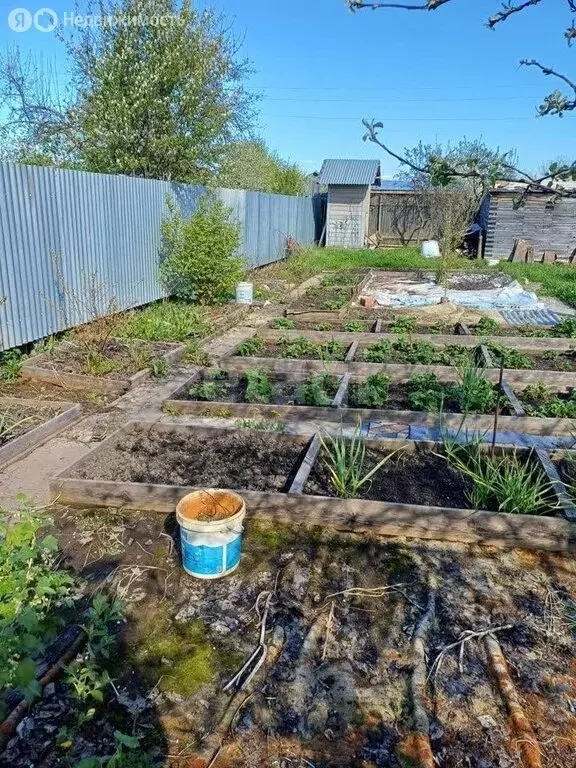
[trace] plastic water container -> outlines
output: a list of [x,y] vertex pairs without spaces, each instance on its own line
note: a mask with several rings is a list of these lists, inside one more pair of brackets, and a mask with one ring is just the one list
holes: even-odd
[[440,257],[440,250],[438,242],[435,240],[424,240],[421,245],[421,255],[425,258],[436,258]]
[[248,282],[239,282],[236,286],[236,304],[251,305],[253,302],[253,284]]
[[231,573],[238,567],[240,560],[244,517],[246,513],[244,500],[237,494],[230,491],[215,489],[205,489],[188,494],[181,499],[176,508],[176,515],[180,530],[182,561],[184,569],[187,573],[197,578],[210,579],[220,578]]

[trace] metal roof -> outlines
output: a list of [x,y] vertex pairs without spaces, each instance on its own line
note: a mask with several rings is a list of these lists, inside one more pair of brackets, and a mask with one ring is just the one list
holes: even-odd
[[414,184],[408,180],[390,179],[381,179],[379,184],[373,185],[372,190],[375,191],[403,191],[405,192],[414,191]]
[[321,184],[352,185],[371,185],[378,181],[380,176],[380,160],[340,159],[326,159],[323,163],[318,179]]

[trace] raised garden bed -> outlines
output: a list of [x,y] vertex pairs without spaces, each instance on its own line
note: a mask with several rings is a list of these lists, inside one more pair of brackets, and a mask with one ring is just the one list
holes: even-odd
[[40,445],[50,438],[75,421],[81,416],[82,410],[79,404],[60,402],[39,401],[17,398],[0,398],[0,466],[19,458]]
[[499,366],[503,362],[505,368],[518,370],[523,369],[557,371],[561,372],[576,371],[576,353],[574,349],[563,351],[552,349],[538,353],[531,351],[520,350],[510,346],[506,346],[488,340],[486,347],[494,365]]
[[257,334],[239,344],[236,350],[236,355],[243,357],[278,358],[308,360],[345,361],[350,345],[331,338],[325,338],[319,341],[314,341],[304,336],[286,336],[280,335],[276,338],[269,339]]
[[264,369],[253,369],[242,373],[230,372],[225,369],[218,368],[197,372],[163,404],[164,412],[174,415],[183,413],[207,416],[215,415],[258,416],[280,416],[284,418],[321,418],[325,409],[337,407],[341,400],[340,386],[342,377],[320,373],[293,376],[280,374]]
[[568,391],[558,391],[555,387],[541,383],[531,384],[516,393],[523,409],[528,416],[552,419],[576,419],[576,391],[573,387]]
[[[391,501],[338,498],[302,494],[321,451],[320,437],[316,435],[307,445],[304,437],[153,423],[131,423],[111,436],[81,460],[70,466],[51,481],[51,488],[62,504],[112,506],[171,513],[179,499],[193,488],[218,486],[238,491],[245,499],[249,517],[265,519],[270,522],[287,522],[334,527],[341,530],[471,543],[483,543],[506,548],[519,546],[556,551],[576,550],[576,537],[569,522],[560,518],[512,514]],[[420,449],[437,452],[441,446],[391,440],[365,443],[368,450],[402,450],[403,461],[411,462],[411,454]]]
[[185,350],[183,345],[164,342],[112,339],[107,342],[102,353],[87,345],[68,341],[63,341],[47,352],[31,357],[24,361],[21,374],[23,378],[58,385],[70,389],[90,390],[96,392],[114,392],[121,393],[140,383],[151,375],[162,376],[165,372],[168,365],[178,360]]

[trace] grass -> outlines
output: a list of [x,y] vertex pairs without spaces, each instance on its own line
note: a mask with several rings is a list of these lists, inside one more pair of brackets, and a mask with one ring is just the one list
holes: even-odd
[[208,335],[213,331],[213,327],[204,320],[202,311],[198,307],[186,302],[174,300],[164,300],[119,316],[113,326],[112,335],[122,338],[129,338],[153,341],[183,341],[190,338],[202,338]]
[[[283,261],[266,267],[257,272],[259,278],[285,279],[291,282],[300,282],[323,271],[371,268],[395,270],[435,270],[439,265],[439,260],[422,258],[418,248],[410,247],[399,247],[388,249],[373,249],[305,248]],[[523,284],[527,282],[538,283],[542,286],[537,292],[541,295],[557,298],[576,308],[576,268],[565,265],[541,264],[520,264],[502,261],[497,267],[491,267],[483,260],[471,260],[455,256],[441,261],[448,271],[453,270],[479,272],[501,271],[512,276]]]

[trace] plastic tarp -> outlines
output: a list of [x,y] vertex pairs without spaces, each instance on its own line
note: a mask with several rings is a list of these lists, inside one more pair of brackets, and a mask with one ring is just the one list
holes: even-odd
[[461,306],[490,310],[509,309],[528,309],[545,308],[544,304],[540,302],[536,294],[526,290],[515,280],[507,285],[490,289],[468,290],[460,290],[443,287],[430,282],[418,282],[406,281],[404,285],[396,283],[392,290],[382,289],[375,290],[372,294],[377,304],[382,306],[399,307],[411,307],[437,304],[444,299]]

